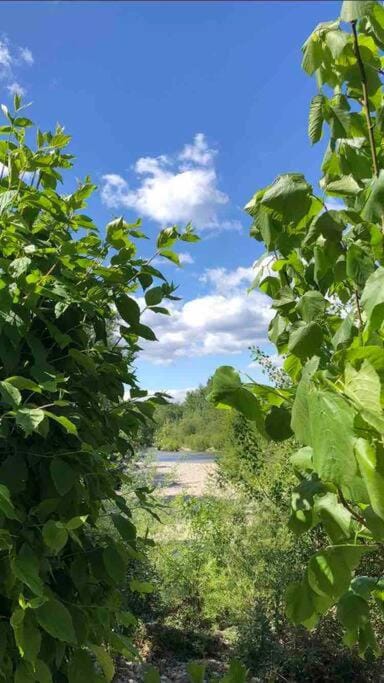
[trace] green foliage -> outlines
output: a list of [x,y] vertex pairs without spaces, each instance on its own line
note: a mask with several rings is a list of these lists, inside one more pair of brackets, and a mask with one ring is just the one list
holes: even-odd
[[[156,301],[172,298],[174,289],[150,263],[136,255],[135,239],[145,236],[121,217],[110,223],[103,239],[91,219],[82,211],[94,188],[87,177],[70,195],[57,192],[63,170],[71,168],[73,157],[64,151],[70,139],[59,125],[54,133],[37,131],[36,145],[29,147],[32,122],[3,106],[8,125],[0,130],[0,321],[0,514],[1,570],[0,574],[1,630],[0,679],[7,682],[111,681],[115,673],[110,653],[132,651],[124,634],[119,584],[136,553],[135,527],[130,508],[118,492],[122,485],[133,486],[121,467],[134,442],[139,426],[147,421],[162,396],[149,397],[138,388],[132,364],[141,338],[154,338],[152,331],[140,323],[140,311],[134,293],[160,281]],[[101,520],[112,510],[117,514],[112,518],[121,537],[107,531]],[[194,239],[189,226],[183,235],[172,227],[173,239]],[[136,492],[143,506],[149,508],[144,490]],[[22,108],[20,98],[15,96],[15,110]],[[125,387],[132,397],[124,400]]]
[[[361,581],[355,574],[367,554],[377,555],[383,535],[384,455],[382,440],[384,431],[383,394],[384,311],[383,282],[384,240],[382,119],[384,102],[380,78],[384,32],[384,8],[374,0],[345,0],[340,19],[353,25],[344,27],[339,20],[319,24],[303,46],[303,68],[309,75],[315,74],[319,91],[310,105],[309,133],[312,143],[320,140],[324,125],[328,124],[329,140],[323,162],[320,186],[325,195],[340,199],[339,209],[331,209],[298,172],[284,175],[256,193],[245,208],[253,219],[251,235],[266,245],[267,253],[273,257],[272,276],[258,278],[256,285],[272,298],[272,308],[277,312],[269,327],[269,338],[285,358],[283,366],[291,381],[285,386],[271,388],[242,379],[233,369],[226,367],[216,370],[209,399],[216,405],[234,408],[254,422],[260,433],[276,440],[290,438],[289,422],[297,442],[304,447],[291,460],[300,484],[293,490],[290,528],[299,534],[319,527],[327,534],[329,545],[323,544],[311,558],[301,580],[287,590],[287,613],[293,622],[313,629],[321,617],[337,604],[337,613],[345,632],[345,643],[356,647],[362,657],[379,651],[370,616],[372,608],[383,609],[381,591],[355,592]],[[369,578],[382,581],[379,568]]]
[[187,393],[186,397],[182,404],[173,404],[157,407],[154,416],[155,422],[152,435],[147,440],[163,450],[178,450],[182,448],[190,449],[194,451],[221,450],[225,442],[231,427],[232,416],[228,413],[218,414],[216,410],[206,402],[206,398],[208,391],[208,387],[201,387]]

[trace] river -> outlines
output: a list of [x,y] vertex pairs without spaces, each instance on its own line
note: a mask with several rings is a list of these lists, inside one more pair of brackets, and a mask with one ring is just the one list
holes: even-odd
[[204,452],[180,451],[162,451],[154,449],[154,451],[151,449],[157,462],[160,463],[187,463],[194,464],[201,463],[199,464],[214,463],[216,460],[216,455],[212,453]]

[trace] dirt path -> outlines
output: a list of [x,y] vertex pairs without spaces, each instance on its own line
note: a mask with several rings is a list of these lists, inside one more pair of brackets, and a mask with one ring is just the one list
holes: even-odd
[[212,462],[203,463],[203,462],[192,463],[184,462],[162,462],[158,464],[156,469],[157,473],[156,479],[161,487],[162,494],[166,496],[171,497],[184,493],[188,495],[201,496],[212,475],[216,469],[216,464]]

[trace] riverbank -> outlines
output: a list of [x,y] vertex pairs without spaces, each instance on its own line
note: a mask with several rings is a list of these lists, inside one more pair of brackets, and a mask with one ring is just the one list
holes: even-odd
[[161,494],[167,497],[173,497],[182,494],[199,497],[203,495],[204,490],[214,474],[216,470],[216,463],[211,461],[204,462],[204,460],[189,462],[182,459],[178,461],[170,460],[159,461],[156,466],[156,482],[160,487]]

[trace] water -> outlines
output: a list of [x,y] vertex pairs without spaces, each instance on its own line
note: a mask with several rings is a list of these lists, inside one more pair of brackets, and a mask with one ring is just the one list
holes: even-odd
[[157,462],[162,463],[167,463],[171,462],[176,464],[180,462],[191,463],[210,463],[215,462],[216,458],[215,454],[211,453],[203,452],[175,451],[162,451],[154,449],[154,455]]

